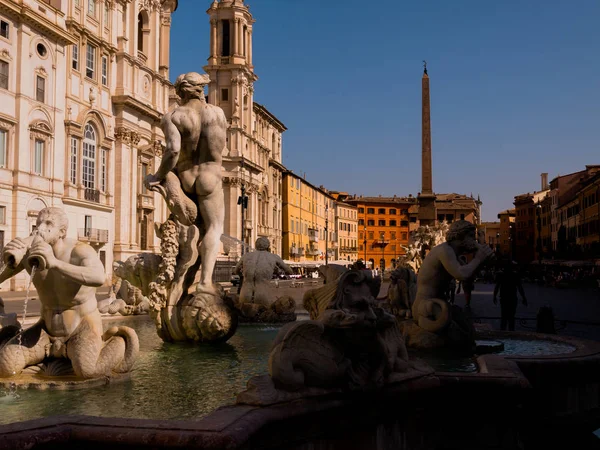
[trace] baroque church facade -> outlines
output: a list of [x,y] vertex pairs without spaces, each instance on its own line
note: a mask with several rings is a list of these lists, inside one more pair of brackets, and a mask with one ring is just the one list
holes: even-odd
[[[286,126],[262,105],[254,101],[254,82],[259,78],[254,71],[252,55],[252,37],[254,20],[247,4],[242,0],[215,0],[207,11],[210,19],[210,50],[207,65],[203,68],[210,78],[207,102],[222,107],[229,123],[227,145],[223,153],[223,182],[225,198],[225,213],[223,259],[234,259],[240,256],[244,248],[253,247],[257,237],[266,237],[271,241],[271,252],[282,255],[282,182],[285,168],[282,164],[282,136]],[[242,191],[248,200],[242,201]]]
[[[16,237],[25,237],[34,230],[38,212],[45,207],[58,206],[65,210],[69,219],[68,237],[88,243],[97,250],[110,278],[112,263],[143,251],[158,251],[159,244],[151,224],[165,220],[167,212],[161,197],[144,189],[143,178],[158,167],[165,142],[159,121],[169,107],[169,47],[171,15],[177,8],[177,0],[0,0],[0,247]],[[23,275],[2,284],[2,289],[22,289],[26,281]]]

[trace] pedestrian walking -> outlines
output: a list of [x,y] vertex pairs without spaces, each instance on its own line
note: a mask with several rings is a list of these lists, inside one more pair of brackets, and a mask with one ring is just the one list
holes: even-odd
[[515,327],[515,316],[518,303],[517,291],[521,296],[523,305],[527,307],[527,301],[524,290],[522,285],[520,276],[517,270],[517,264],[513,262],[508,262],[502,271],[497,274],[496,284],[493,295],[493,302],[497,305],[497,297],[500,293],[501,319],[501,329],[504,330],[514,331]]

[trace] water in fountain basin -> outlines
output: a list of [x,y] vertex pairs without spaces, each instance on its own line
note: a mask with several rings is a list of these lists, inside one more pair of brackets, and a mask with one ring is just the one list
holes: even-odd
[[266,373],[270,348],[279,328],[274,326],[246,325],[240,326],[234,336],[226,344],[215,346],[202,346],[165,343],[158,337],[153,323],[146,315],[130,319],[105,322],[104,328],[127,325],[135,329],[140,339],[140,354],[133,371],[130,380],[83,391],[20,390],[20,398],[1,405],[0,424],[58,415],[87,415],[109,417],[198,420],[220,406],[234,402],[236,394],[244,390],[248,379],[252,376]]

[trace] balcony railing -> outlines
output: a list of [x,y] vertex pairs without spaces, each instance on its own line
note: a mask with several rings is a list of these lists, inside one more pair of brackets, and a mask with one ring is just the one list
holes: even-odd
[[84,228],[82,229],[78,229],[78,239],[80,240],[97,243],[107,243],[109,234],[108,230],[99,229],[91,228]]
[[100,191],[96,189],[94,189],[86,188],[84,192],[84,198],[85,200],[94,202],[99,203],[100,201]]
[[309,242],[319,242],[318,230],[309,228],[308,231]]
[[317,256],[321,255],[321,251],[318,249],[310,249],[305,253],[310,256]]

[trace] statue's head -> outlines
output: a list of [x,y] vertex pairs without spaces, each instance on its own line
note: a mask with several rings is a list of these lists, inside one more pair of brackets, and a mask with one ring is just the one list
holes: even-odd
[[375,297],[378,293],[380,286],[380,278],[375,279],[372,275],[370,271],[360,270],[351,270],[344,273],[337,282],[337,289],[334,297],[326,309],[341,310],[356,317],[353,322],[355,326],[368,327],[372,327],[376,325],[377,317],[374,310]]
[[120,278],[124,278],[125,274],[125,265],[123,261],[114,261],[112,266],[113,268],[113,274],[114,274]]
[[476,237],[476,228],[474,224],[464,220],[459,220],[452,223],[446,235],[446,241],[449,243],[457,243],[460,250],[464,252],[473,252],[478,249]]
[[208,75],[195,72],[188,72],[190,73],[183,74],[178,77],[174,85],[177,94],[182,100],[187,101],[191,99],[196,99],[205,100],[204,87],[210,83],[210,79]]
[[61,239],[65,239],[68,226],[68,218],[65,212],[61,208],[55,207],[49,207],[41,210],[38,215],[36,225],[36,233],[43,238],[49,245],[53,245]]
[[264,237],[259,237],[255,242],[255,249],[259,251],[269,251],[270,249],[270,243],[268,238]]

